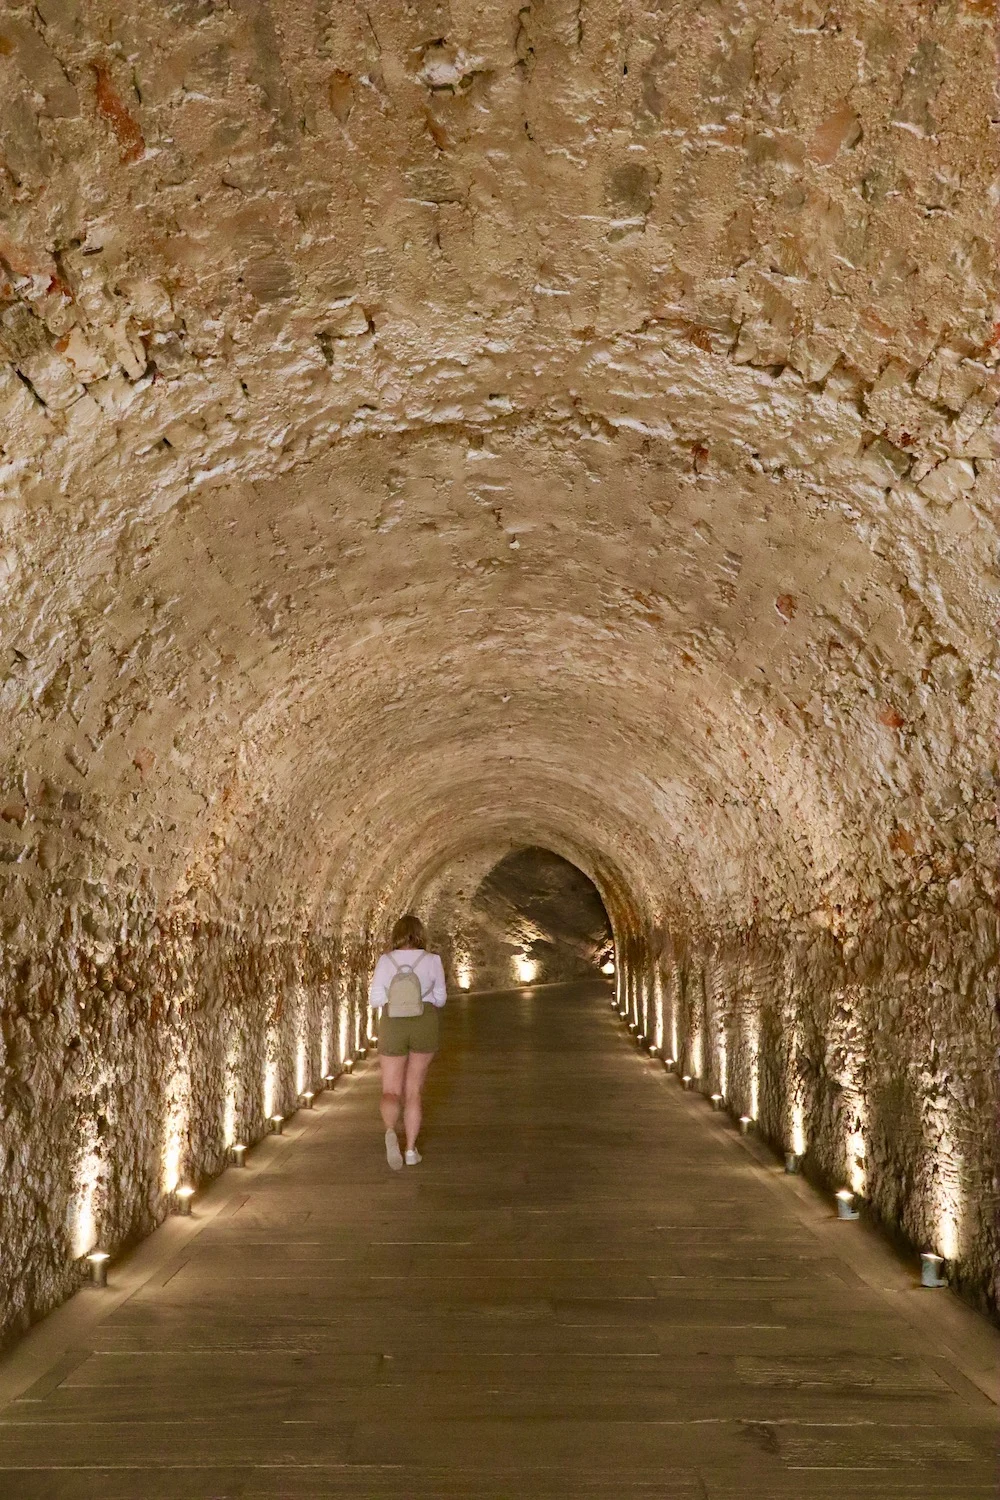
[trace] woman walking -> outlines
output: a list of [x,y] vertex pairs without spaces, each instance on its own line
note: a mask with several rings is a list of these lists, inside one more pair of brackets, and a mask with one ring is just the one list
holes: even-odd
[[369,1003],[378,1016],[378,1041],[382,1088],[380,1111],[385,1125],[386,1160],[393,1171],[402,1169],[404,1162],[396,1133],[402,1112],[406,1140],[405,1163],[410,1167],[422,1161],[416,1145],[422,1119],[422,1088],[439,1040],[439,1011],[447,999],[443,965],[439,955],[427,952],[423,924],[410,912],[397,920],[391,934],[392,950],[379,957],[370,986]]

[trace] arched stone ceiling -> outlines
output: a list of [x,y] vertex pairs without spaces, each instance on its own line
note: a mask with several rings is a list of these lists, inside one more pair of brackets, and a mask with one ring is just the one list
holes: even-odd
[[160,898],[212,915],[359,926],[471,846],[544,841],[594,875],[610,903],[712,923],[798,915],[824,904],[864,908],[894,887],[993,889],[987,844],[996,699],[995,405],[997,389],[995,62],[990,8],[973,0],[935,7],[681,4],[668,10],[576,0],[504,5],[188,3],[119,5],[47,0],[7,7],[0,23],[0,430],[5,712],[10,726],[4,837],[27,884],[39,874],[104,882],[145,869]]

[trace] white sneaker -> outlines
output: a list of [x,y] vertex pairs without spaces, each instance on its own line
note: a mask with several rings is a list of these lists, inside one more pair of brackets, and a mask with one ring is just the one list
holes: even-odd
[[386,1130],[385,1137],[386,1156],[389,1167],[395,1171],[401,1170],[403,1166],[403,1159],[401,1154],[397,1137],[394,1130]]
[[420,1163],[422,1159],[421,1154],[415,1149],[408,1149],[405,1154],[405,1161],[407,1166],[413,1166]]

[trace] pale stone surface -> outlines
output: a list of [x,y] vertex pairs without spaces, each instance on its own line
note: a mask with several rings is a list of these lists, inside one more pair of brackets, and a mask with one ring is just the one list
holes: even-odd
[[778,1146],[800,1110],[815,1169],[839,1179],[863,1147],[866,1192],[888,1223],[951,1251],[971,1295],[996,1301],[996,411],[998,350],[994,14],[986,0],[955,0],[930,8],[789,0],[786,5],[494,4],[11,0],[0,15],[0,561],[4,972],[0,1009],[0,1326],[15,1329],[73,1286],[71,1205],[95,1184],[100,1237],[115,1245],[161,1215],[165,1116],[191,1076],[187,1170],[212,1172],[226,1144],[226,1071],[259,1129],[269,1049],[279,1107],[308,1066],[334,1063],[365,1029],[357,998],[387,917],[430,894],[451,862],[540,843],[578,864],[601,889],[637,1005],[674,986],[681,1046],[703,1049],[702,1074],[725,1064],[750,1088]]

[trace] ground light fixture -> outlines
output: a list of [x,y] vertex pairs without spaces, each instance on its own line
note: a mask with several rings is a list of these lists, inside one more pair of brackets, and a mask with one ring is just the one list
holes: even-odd
[[643,1047],[646,1045],[646,1039],[643,1033],[636,1033],[635,1039],[638,1046]]
[[739,1119],[739,1125],[740,1133],[745,1136],[749,1134],[753,1123],[752,1117],[745,1115],[741,1115]]
[[245,1167],[247,1146],[242,1143],[235,1143],[230,1147],[234,1166],[239,1167]]
[[855,1194],[847,1189],[841,1189],[836,1192],[837,1210],[838,1218],[842,1220],[855,1220],[859,1218],[859,1212],[855,1206]]
[[107,1287],[107,1273],[110,1254],[106,1251],[97,1250],[88,1254],[86,1258],[89,1265],[91,1282],[95,1287]]
[[367,1047],[362,1047],[358,1049],[358,1054],[357,1054],[360,1059],[365,1059],[367,1056]]
[[786,1174],[791,1175],[798,1174],[800,1169],[800,1157],[793,1151],[789,1151],[785,1153],[784,1164],[784,1170]]
[[197,1190],[192,1186],[186,1184],[177,1187],[174,1191],[175,1210],[179,1215],[191,1216],[192,1200]]
[[314,1107],[315,1094],[311,1091],[303,1091],[300,1097],[304,1101],[304,1108],[311,1109]]
[[663,1062],[664,1066],[667,1071],[673,1071],[676,1066],[676,1059],[671,1056],[669,1057],[664,1057]]
[[724,1096],[719,1093],[714,1093],[710,1096],[710,1100],[713,1110],[718,1111],[722,1110],[724,1103]]
[[348,1074],[352,1073],[354,1066],[354,1058],[346,1058],[343,1063],[343,1071]]
[[683,1088],[687,1090],[691,1090],[694,1080],[692,1075],[684,1074],[681,1079]]
[[635,1034],[638,1029],[636,1021],[630,1021],[628,1024],[628,1029],[631,1033]]
[[657,1044],[651,1043],[648,1048],[649,1053],[651,1057],[656,1058],[659,1054],[659,1048]]
[[284,1117],[279,1114],[275,1114],[270,1117],[270,1123],[274,1134],[281,1135],[283,1132]]
[[323,1076],[323,1082],[326,1088],[331,1090],[334,1088],[336,1081],[336,1074],[328,1074]]
[[947,1278],[940,1274],[945,1261],[940,1255],[930,1252],[921,1253],[921,1283],[922,1287],[935,1288],[947,1286]]

